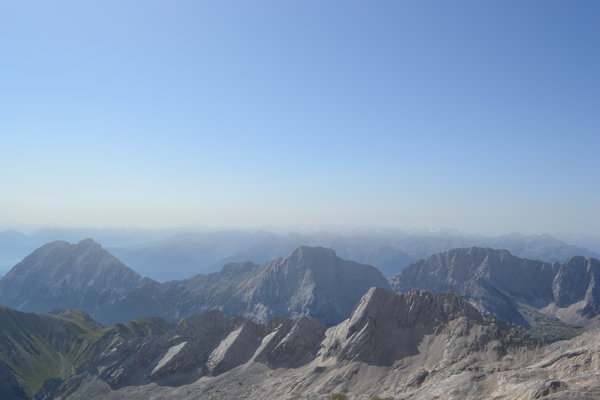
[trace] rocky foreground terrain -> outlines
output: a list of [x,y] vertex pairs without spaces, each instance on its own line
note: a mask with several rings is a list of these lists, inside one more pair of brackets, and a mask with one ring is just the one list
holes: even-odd
[[521,327],[504,322],[491,315],[483,315],[458,295],[449,293],[436,295],[420,290],[398,295],[382,289],[373,288],[361,299],[349,319],[326,330],[310,317],[272,319],[263,325],[240,317],[232,317],[213,311],[186,319],[171,333],[128,341],[100,355],[78,369],[74,376],[62,382],[51,381],[37,394],[36,399],[303,399],[325,399],[341,393],[349,399],[391,398],[396,399],[479,399],[486,398],[509,399],[591,399],[600,397],[600,332],[591,331],[574,339],[543,346],[537,342]]

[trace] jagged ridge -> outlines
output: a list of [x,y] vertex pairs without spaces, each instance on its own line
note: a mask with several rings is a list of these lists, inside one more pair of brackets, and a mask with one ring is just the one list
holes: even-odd
[[391,287],[398,292],[403,292],[417,288],[425,289],[437,293],[450,290],[458,292],[483,311],[492,313],[505,320],[529,327],[532,321],[520,310],[523,304],[539,310],[551,306],[566,308],[582,301],[578,311],[580,315],[590,318],[600,314],[600,287],[595,283],[600,281],[600,261],[592,258],[574,257],[563,263],[549,263],[516,257],[505,250],[497,250],[486,248],[469,248],[453,250],[435,255],[411,265],[390,280]]
[[427,355],[427,362],[454,364],[473,352],[486,352],[488,358],[496,360],[515,349],[535,347],[535,343],[522,328],[498,320],[492,316],[483,316],[474,308],[455,294],[434,295],[422,290],[399,295],[383,289],[373,288],[360,301],[349,319],[327,330],[310,317],[301,317],[294,319],[275,318],[262,325],[239,316],[227,316],[216,310],[190,317],[181,322],[174,332],[150,338],[141,338],[121,344],[112,351],[104,353],[79,370],[78,375],[62,384],[60,388],[43,392],[38,398],[48,399],[58,395],[81,394],[82,383],[97,380],[104,382],[113,390],[125,389],[154,382],[161,386],[178,386],[190,384],[205,376],[214,377],[231,371],[242,365],[246,367],[259,364],[269,369],[286,368],[302,369],[314,365],[342,365],[359,362],[374,366],[389,366],[406,358],[414,358],[423,351],[423,344],[439,346],[441,350]]

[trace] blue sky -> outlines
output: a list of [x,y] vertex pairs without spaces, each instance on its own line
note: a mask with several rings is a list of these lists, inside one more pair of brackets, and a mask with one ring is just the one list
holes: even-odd
[[600,189],[598,159],[600,140],[600,4],[596,1],[251,1],[107,0],[103,1],[0,1],[0,176],[3,188],[0,198],[0,224],[9,225],[179,226],[199,224],[213,226],[309,225],[332,224],[432,228],[442,226],[478,232],[600,232]]

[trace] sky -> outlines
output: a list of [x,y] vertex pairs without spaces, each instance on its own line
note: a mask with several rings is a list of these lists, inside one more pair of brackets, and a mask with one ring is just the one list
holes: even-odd
[[342,225],[423,228],[446,227],[480,233],[600,232],[600,3],[594,0],[470,1],[391,1],[315,0],[241,1],[162,0],[44,1],[0,0],[0,225],[6,227],[33,226],[122,226],[163,227],[186,226]]

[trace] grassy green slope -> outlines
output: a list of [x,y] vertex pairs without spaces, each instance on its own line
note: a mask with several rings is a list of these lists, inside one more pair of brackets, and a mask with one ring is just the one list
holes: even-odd
[[123,341],[135,337],[164,333],[168,327],[155,319],[143,319],[104,328],[80,311],[67,311],[56,314],[42,314],[24,313],[0,306],[0,358],[10,369],[27,394],[31,396],[38,390],[47,378],[65,378],[72,374],[75,368],[101,352]]

